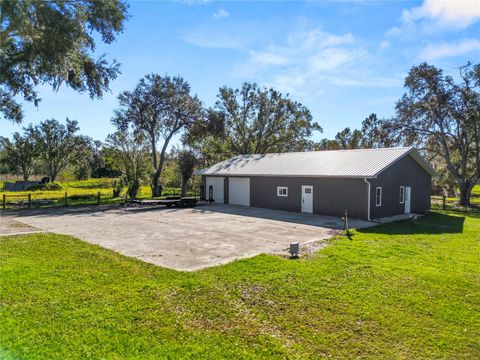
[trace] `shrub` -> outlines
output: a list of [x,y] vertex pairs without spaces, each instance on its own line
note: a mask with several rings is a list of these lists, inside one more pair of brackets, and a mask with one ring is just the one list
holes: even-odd
[[58,183],[43,183],[45,184],[40,184],[33,186],[28,189],[28,191],[45,191],[43,190],[58,191],[63,190],[63,187]]

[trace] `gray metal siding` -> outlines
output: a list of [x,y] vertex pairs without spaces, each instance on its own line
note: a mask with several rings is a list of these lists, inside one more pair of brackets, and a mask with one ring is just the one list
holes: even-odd
[[[411,212],[420,213],[430,209],[431,181],[431,177],[409,154],[392,165],[378,176],[378,178],[369,180],[371,184],[371,219],[382,217],[395,215],[404,213],[405,205],[400,202],[400,186],[411,186]],[[375,192],[376,187],[382,187],[382,206],[377,207],[375,203]]]
[[[313,185],[313,213],[337,216],[343,216],[345,209],[347,209],[351,217],[367,219],[367,184],[361,179],[349,179],[285,177],[250,177],[250,186],[251,192],[250,202],[253,207],[267,208],[297,212],[301,212],[301,185]],[[283,186],[288,187],[288,197],[281,197],[277,196],[277,186]]]

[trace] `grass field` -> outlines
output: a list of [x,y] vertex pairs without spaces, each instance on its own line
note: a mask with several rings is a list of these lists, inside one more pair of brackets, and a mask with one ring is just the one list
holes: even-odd
[[1,238],[0,255],[3,263],[0,269],[1,295],[1,357],[15,359],[100,359],[214,358],[223,359],[252,358],[309,358],[476,359],[480,358],[480,213],[467,214],[434,212],[421,219],[416,226],[408,222],[388,224],[354,233],[352,241],[342,237],[333,239],[331,245],[306,259],[288,260],[274,256],[264,255],[193,273],[175,272],[129,258],[67,236],[42,234]]
[[[120,197],[113,198],[113,183],[117,179],[103,178],[101,179],[94,179],[65,182],[59,182],[61,189],[57,190],[38,190],[32,191],[30,190],[15,192],[0,190],[0,197],[4,194],[8,196],[7,201],[15,202],[22,201],[27,201],[26,195],[31,194],[32,201],[45,200],[52,200],[47,206],[61,206],[65,205],[64,197],[67,192],[67,204],[71,206],[74,205],[92,205],[97,203],[98,192],[101,195],[101,204],[118,203],[124,200],[124,189]],[[152,194],[151,189],[149,185],[142,185],[138,197],[139,198],[151,198]],[[165,188],[163,192],[163,196],[178,195],[182,191],[178,188]],[[0,186],[3,190],[3,182]]]

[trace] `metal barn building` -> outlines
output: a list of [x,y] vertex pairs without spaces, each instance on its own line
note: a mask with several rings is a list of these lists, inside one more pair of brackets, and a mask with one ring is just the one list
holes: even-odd
[[261,155],[241,155],[198,171],[196,175],[201,175],[206,195],[212,194],[215,202],[256,207],[335,216],[342,216],[346,209],[351,217],[367,220],[406,213],[420,213],[430,208],[431,178],[437,174],[413,147],[343,150],[265,154]]

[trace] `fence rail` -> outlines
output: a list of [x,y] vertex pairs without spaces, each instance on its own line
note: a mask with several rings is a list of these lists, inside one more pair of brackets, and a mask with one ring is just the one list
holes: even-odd
[[107,202],[110,203],[114,200],[113,196],[109,196],[106,194],[102,194],[99,190],[99,192],[88,194],[78,194],[68,195],[68,191],[64,193],[63,196],[47,197],[33,193],[23,194],[2,194],[2,204],[1,208],[4,210],[12,208],[34,208],[50,206],[58,206],[81,205],[79,204],[88,205],[100,205]]

